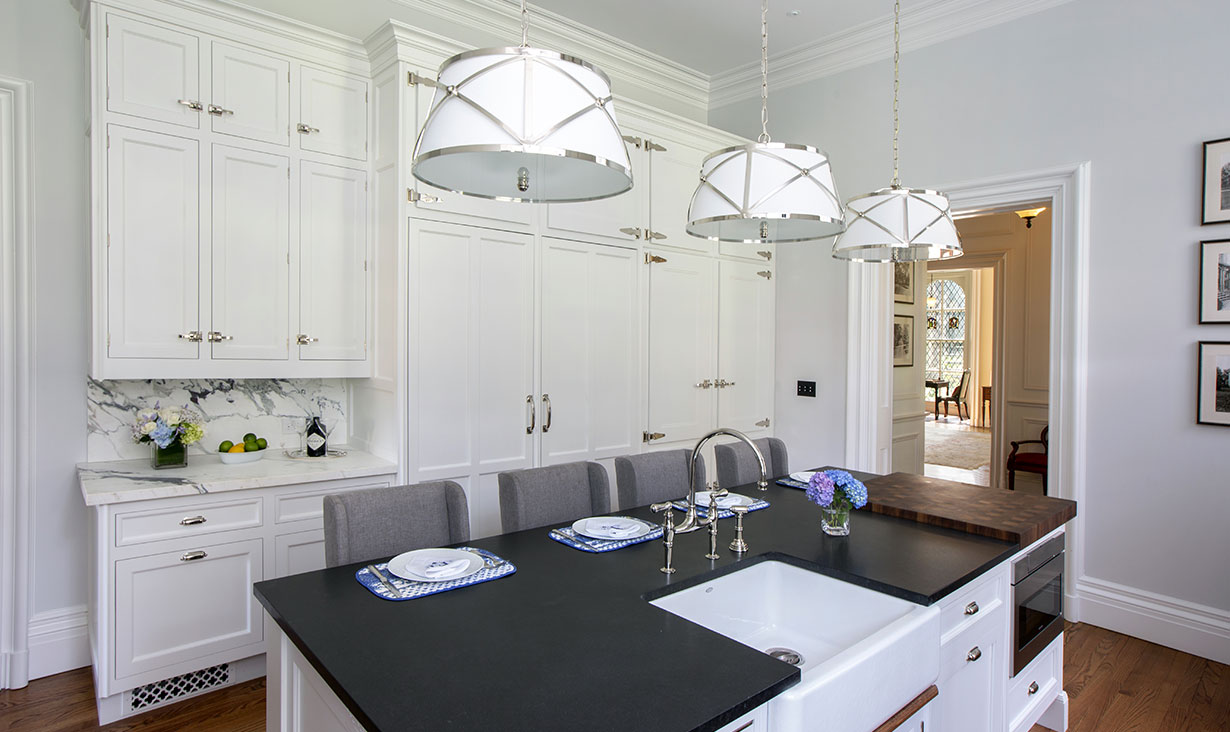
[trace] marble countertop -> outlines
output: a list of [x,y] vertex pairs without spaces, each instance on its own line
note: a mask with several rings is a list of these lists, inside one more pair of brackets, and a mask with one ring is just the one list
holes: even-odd
[[151,467],[148,459],[82,463],[77,465],[78,477],[84,501],[89,506],[223,492],[302,483],[393,474],[397,469],[394,463],[371,454],[342,446],[347,452],[346,456],[311,459],[292,459],[280,450],[269,450],[265,457],[256,462],[236,465],[223,464],[216,455],[190,454],[187,467],[156,470]]

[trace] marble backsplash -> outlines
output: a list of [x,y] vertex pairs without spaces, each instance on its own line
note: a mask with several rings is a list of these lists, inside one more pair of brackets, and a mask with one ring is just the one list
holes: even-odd
[[[138,410],[156,406],[191,406],[205,417],[205,439],[190,448],[193,453],[214,452],[223,440],[238,441],[248,431],[267,438],[270,448],[299,448],[302,430],[309,416],[319,415],[330,432],[330,445],[346,444],[348,435],[346,381],[342,379],[251,379],[125,380],[103,381],[87,379],[88,414],[87,461],[148,458],[151,446],[132,442],[131,428]],[[283,434],[283,422],[286,418],[296,420],[296,433]]]

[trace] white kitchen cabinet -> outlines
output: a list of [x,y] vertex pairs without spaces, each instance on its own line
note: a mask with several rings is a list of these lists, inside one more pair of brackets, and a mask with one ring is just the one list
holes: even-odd
[[367,173],[362,170],[304,161],[300,169],[299,329],[297,336],[300,360],[365,360],[367,348]]
[[719,265],[718,356],[718,424],[752,434],[770,429],[774,405],[775,291],[772,281],[772,271],[754,263],[721,261]]
[[212,91],[205,111],[211,118],[212,131],[220,133],[285,146],[289,144],[290,135],[289,124],[290,62],[285,59],[215,41],[212,45]]
[[274,538],[275,570],[276,576],[287,576],[325,568],[325,540],[323,528],[288,534],[281,534]]
[[305,65],[300,68],[300,111],[296,126],[300,140],[300,149],[358,160],[367,160],[368,102],[367,81],[357,78]]
[[118,15],[108,15],[105,28],[106,52],[105,98],[108,111],[196,129],[200,127],[203,106],[199,74],[200,41],[196,35],[178,31],[166,26],[144,22]]
[[147,359],[155,362],[173,359],[198,359],[201,339],[199,286],[200,272],[199,216],[201,193],[198,141],[111,124],[106,133],[107,187],[107,225],[105,254],[107,287],[106,356],[115,359]]
[[1004,625],[1007,621],[1006,614],[1002,611],[986,616],[985,620],[944,647],[941,652],[941,677],[938,684],[940,695],[933,704],[936,708],[935,729],[947,732],[982,732],[1002,728],[1003,711],[1002,704],[1006,662],[1004,642]]
[[656,253],[647,251],[646,256],[651,263],[649,276],[648,393],[649,439],[693,440],[713,429],[717,415],[712,384],[718,379],[716,357],[718,312],[717,261],[709,257],[671,252]]
[[748,244],[740,242],[718,242],[718,253],[725,257],[732,257],[751,260],[764,263],[770,262],[774,259],[776,252],[776,244],[771,243],[761,244]]
[[542,311],[541,386],[540,407],[541,465],[606,458],[638,452],[641,435],[638,425],[640,323],[639,253],[634,249],[544,238],[542,245],[541,286]]
[[284,156],[219,145],[213,146],[212,219],[212,322],[206,335],[213,359],[244,359],[283,360],[289,358],[289,308],[290,198],[289,159]]
[[647,238],[648,243],[713,254],[717,249],[715,242],[690,235],[685,231],[692,196],[698,184],[701,165],[705,157],[712,151],[696,148],[677,141],[654,140],[646,139],[644,143],[649,152],[652,196],[649,205],[650,233]]
[[623,130],[633,172],[633,188],[625,193],[591,202],[551,204],[545,206],[545,234],[574,240],[579,239],[625,246],[643,240],[648,223],[648,212],[651,183],[649,172],[649,158],[643,147],[643,135],[632,128],[624,126]]

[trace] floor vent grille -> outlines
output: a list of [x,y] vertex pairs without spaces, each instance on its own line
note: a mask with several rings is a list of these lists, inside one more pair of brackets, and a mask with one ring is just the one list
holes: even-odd
[[211,667],[133,688],[129,696],[129,711],[133,712],[173,702],[228,683],[230,679],[230,664],[221,664]]

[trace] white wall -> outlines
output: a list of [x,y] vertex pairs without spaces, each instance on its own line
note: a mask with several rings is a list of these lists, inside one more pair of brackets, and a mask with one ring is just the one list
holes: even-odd
[[[924,187],[1092,160],[1086,499],[1079,508],[1085,518],[1085,618],[1225,660],[1230,659],[1230,586],[1224,565],[1230,546],[1224,518],[1230,514],[1230,432],[1223,428],[1194,424],[1196,340],[1230,340],[1226,326],[1196,326],[1196,241],[1230,236],[1230,226],[1199,227],[1201,141],[1230,136],[1230,95],[1226,94],[1224,36],[1230,24],[1230,3],[1212,1],[1080,0],[905,55],[902,60],[902,183]],[[884,61],[770,95],[773,139],[819,144],[830,151],[843,196],[888,184],[891,157],[891,64]],[[817,296],[799,291],[804,281],[843,281],[842,266],[818,249],[814,255],[782,257],[782,269],[803,267],[779,288],[779,379],[807,357],[794,345]],[[759,117],[754,101],[712,111],[710,122],[735,132],[754,134]],[[780,434],[800,434],[816,422],[815,415],[779,408]],[[820,378],[840,390],[843,360],[820,363]],[[828,318],[843,318],[844,296],[826,300]]]

